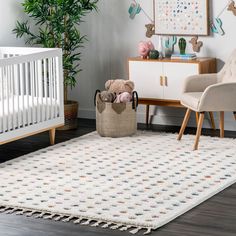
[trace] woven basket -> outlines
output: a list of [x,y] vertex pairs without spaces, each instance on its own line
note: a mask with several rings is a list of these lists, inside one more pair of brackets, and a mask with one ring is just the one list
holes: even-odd
[[69,101],[65,104],[64,105],[64,111],[65,121],[65,125],[57,129],[60,130],[68,130],[77,129],[78,125],[78,120],[77,116],[78,112],[78,106],[79,106],[78,102],[74,101]]
[[96,93],[96,129],[99,134],[104,137],[121,137],[128,136],[133,134],[137,131],[136,108],[138,104],[138,98],[134,99],[135,92],[133,95],[133,101],[126,103],[113,103],[103,102],[100,97],[100,93]]

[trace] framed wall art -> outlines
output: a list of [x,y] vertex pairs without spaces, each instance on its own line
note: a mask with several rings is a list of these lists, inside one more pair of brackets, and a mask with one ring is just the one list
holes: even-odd
[[155,34],[162,35],[209,35],[209,24],[208,20],[209,16],[209,0],[154,0],[154,12],[155,30]]

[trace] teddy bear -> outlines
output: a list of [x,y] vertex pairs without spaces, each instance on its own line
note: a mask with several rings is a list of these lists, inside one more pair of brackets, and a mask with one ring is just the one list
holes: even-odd
[[116,79],[118,80],[108,80],[105,84],[105,89],[109,92],[113,93],[117,96],[122,93],[124,92],[128,92],[131,96],[131,94],[134,89],[134,83],[132,81],[128,80]]
[[103,102],[108,102],[113,103],[116,98],[116,95],[114,93],[106,91],[103,91],[100,93],[100,97]]
[[132,95],[131,94],[127,92],[124,92],[118,95],[117,96],[114,102],[115,103],[126,103],[131,101],[132,99]]

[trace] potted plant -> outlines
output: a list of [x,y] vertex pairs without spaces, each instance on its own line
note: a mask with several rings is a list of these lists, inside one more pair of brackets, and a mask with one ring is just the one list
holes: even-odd
[[[78,74],[81,70],[80,66],[81,54],[79,50],[87,39],[85,35],[81,35],[78,27],[82,21],[82,17],[84,16],[93,10],[97,10],[97,4],[98,0],[25,0],[22,4],[24,11],[33,22],[21,22],[17,21],[15,29],[13,31],[16,35],[16,37],[20,38],[24,36],[27,44],[34,45],[38,45],[51,48],[57,47],[58,48],[62,48],[63,52],[64,87],[65,120],[65,126],[61,129],[71,129],[77,127],[77,122],[78,102],[68,100],[68,88],[73,88],[76,84]],[[29,23],[35,25],[35,26],[32,32]]]

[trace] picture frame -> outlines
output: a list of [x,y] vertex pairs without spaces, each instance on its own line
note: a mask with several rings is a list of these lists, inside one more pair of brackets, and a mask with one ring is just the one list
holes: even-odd
[[154,10],[154,14],[155,34],[160,35],[192,35],[205,36],[209,35],[209,0],[153,0]]

